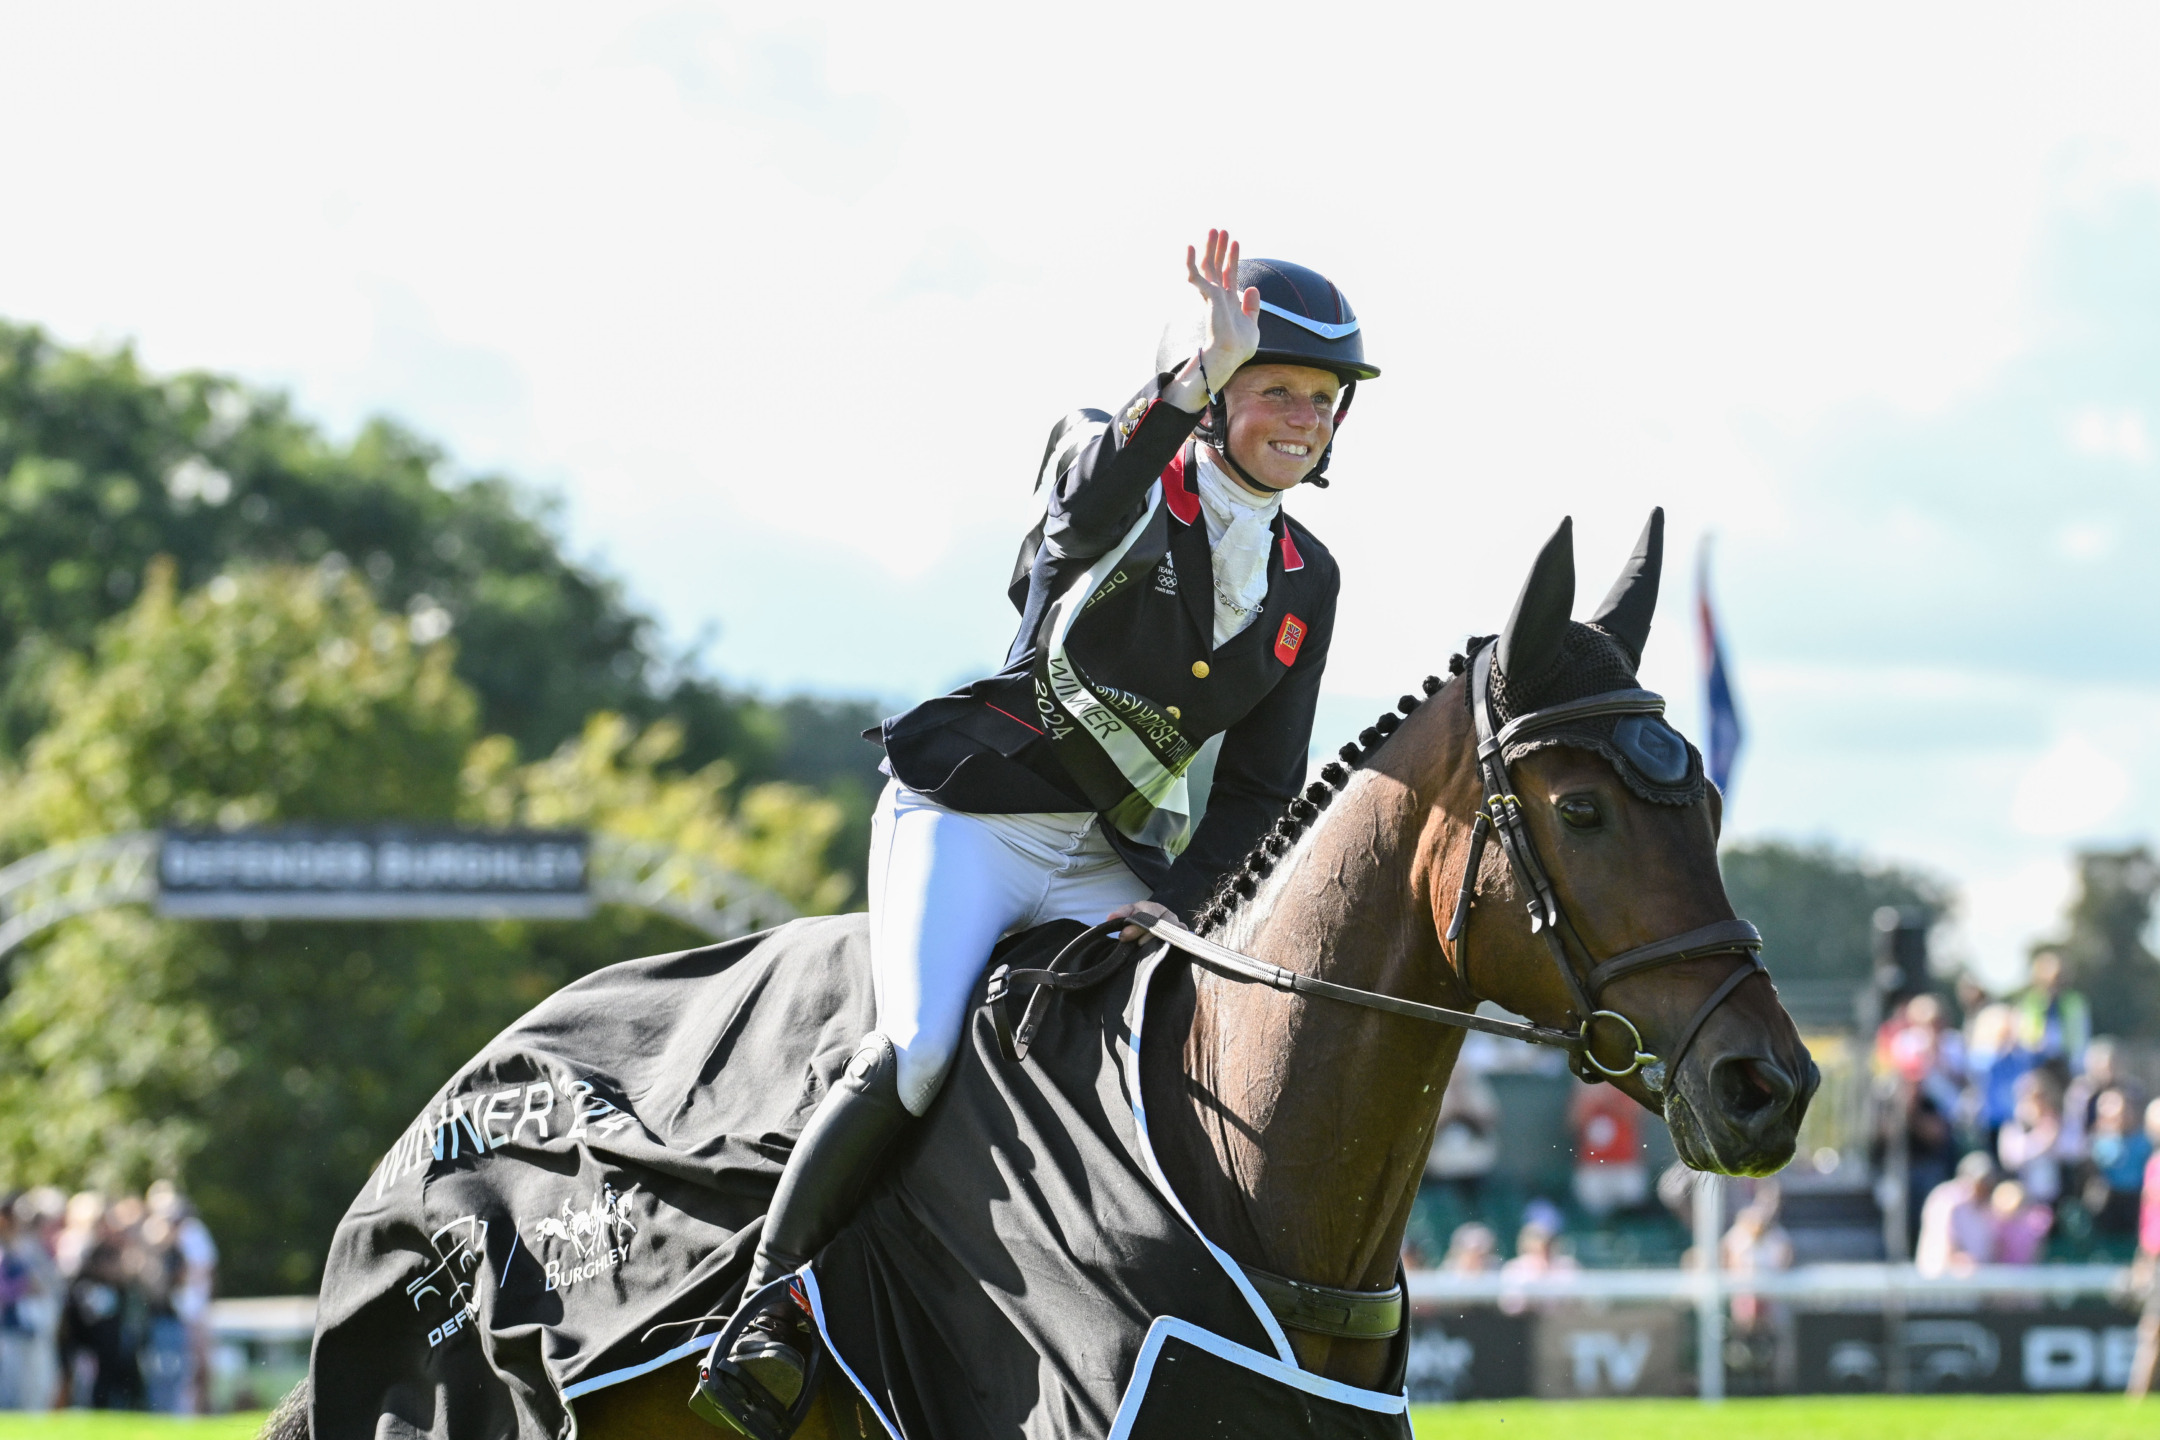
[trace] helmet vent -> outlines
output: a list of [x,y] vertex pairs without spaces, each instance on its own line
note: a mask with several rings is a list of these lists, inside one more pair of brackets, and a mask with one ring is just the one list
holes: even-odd
[[1360,328],[1359,321],[1354,317],[1343,323],[1332,323],[1319,320],[1295,312],[1263,299],[1258,303],[1262,311],[1278,316],[1329,340],[1339,340],[1357,332]]

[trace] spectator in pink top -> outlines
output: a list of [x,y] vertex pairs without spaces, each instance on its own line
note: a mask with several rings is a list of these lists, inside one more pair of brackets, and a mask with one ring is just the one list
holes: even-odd
[[1995,1263],[2026,1265],[2038,1263],[2047,1236],[2053,1225],[2053,1213],[2049,1207],[2029,1199],[2023,1186],[2016,1180],[2006,1180],[1994,1187],[1989,1208],[1995,1229]]
[[2046,1070],[2034,1070],[2019,1078],[2015,1087],[2016,1102],[2012,1118],[2002,1126],[1997,1139],[1997,1155],[2003,1169],[2016,1176],[2032,1200],[2051,1206],[2062,1193],[2063,1131],[2060,1094]]
[[2146,1166],[2139,1227],[2140,1245],[2134,1275],[2145,1296],[2128,1387],[2130,1398],[2142,1400],[2151,1385],[2160,1356],[2160,1099],[2148,1105],[2145,1115],[2146,1134],[2155,1151]]
[[[1503,1281],[1532,1281],[1576,1271],[1579,1267],[1573,1257],[1560,1248],[1555,1230],[1533,1218],[1519,1230],[1516,1255],[1499,1268]],[[1503,1313],[1521,1314],[1527,1306],[1526,1298],[1520,1293],[1503,1292],[1499,1303]],[[1539,1309],[1553,1308],[1557,1302],[1545,1301]]]
[[2146,1136],[2154,1151],[2146,1165],[2139,1225],[2140,1253],[2148,1259],[2160,1258],[2160,1099],[2147,1106],[2145,1117]]
[[1464,1274],[1486,1273],[1498,1269],[1497,1237],[1491,1228],[1473,1220],[1458,1226],[1452,1234],[1441,1268],[1449,1273]]
[[1935,1187],[1924,1203],[1914,1260],[1921,1274],[1932,1276],[1969,1273],[1978,1265],[1993,1262],[1996,1251],[1996,1229],[1990,1206],[1995,1175],[1991,1159],[1983,1152],[1973,1152],[1962,1159],[1953,1178]]

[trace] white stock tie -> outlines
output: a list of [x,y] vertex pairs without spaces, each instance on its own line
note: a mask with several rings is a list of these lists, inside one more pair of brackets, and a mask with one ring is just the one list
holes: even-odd
[[1212,554],[1213,584],[1213,645],[1218,648],[1248,627],[1266,599],[1268,558],[1273,540],[1271,525],[1281,505],[1280,494],[1263,497],[1253,494],[1216,464],[1208,447],[1199,445],[1198,490]]

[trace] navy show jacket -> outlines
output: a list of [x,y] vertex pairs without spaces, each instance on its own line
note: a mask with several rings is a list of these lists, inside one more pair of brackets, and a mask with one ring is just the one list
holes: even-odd
[[1086,739],[1051,739],[1073,722],[1036,678],[1052,603],[1148,516],[1148,523],[1072,624],[1065,645],[1096,687],[1114,686],[1169,717],[1192,745],[1222,735],[1204,815],[1180,855],[1133,840],[1105,820],[1104,833],[1157,900],[1189,918],[1304,785],[1314,713],[1335,619],[1339,572],[1328,550],[1305,528],[1278,510],[1263,607],[1243,632],[1214,647],[1212,557],[1196,488],[1192,433],[1200,418],[1160,399],[1169,376],[1157,376],[1075,460],[1047,498],[1043,543],[1028,577],[1019,630],[1001,671],[889,719],[869,734],[885,745],[889,769],[903,783],[942,805],[974,814],[1096,810],[1059,752]]

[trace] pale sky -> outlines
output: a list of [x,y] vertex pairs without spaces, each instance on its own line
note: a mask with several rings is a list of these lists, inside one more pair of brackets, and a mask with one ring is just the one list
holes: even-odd
[[0,312],[77,342],[132,343],[154,368],[212,367],[285,389],[338,434],[383,411],[444,442],[463,468],[499,468],[563,497],[569,537],[732,682],[912,700],[986,669],[1011,638],[1002,589],[1046,428],[1073,405],[1115,406],[1144,380],[1161,322],[1183,303],[1181,250],[1213,224],[1332,276],[1354,300],[1379,366],[1337,448],[1334,487],[1290,502],[1342,561],[1345,584],[1320,739],[1328,745],[1507,612],[1530,556],[1563,513],[1576,516],[1584,610],[1603,590],[1651,504],[1669,509],[1673,562],[1645,673],[1699,734],[1690,566],[1698,536],[1716,531],[1716,584],[1749,735],[1729,814],[1734,834],[1816,839],[1936,869],[1962,888],[1952,945],[2003,978],[2061,910],[2071,846],[2149,839],[2160,794],[2160,608],[2138,558],[2160,533],[2160,11],[2133,5],[1298,7],[823,7],[498,4],[365,6],[0,4],[0,124],[11,137],[0,238]]

